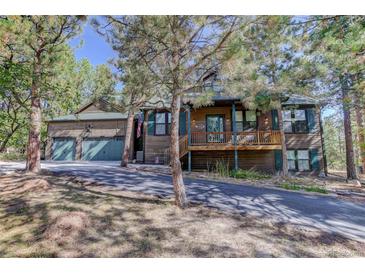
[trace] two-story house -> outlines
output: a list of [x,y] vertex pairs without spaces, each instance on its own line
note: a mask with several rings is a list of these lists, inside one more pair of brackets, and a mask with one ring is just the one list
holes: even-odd
[[[213,105],[195,108],[188,101],[182,106],[180,116],[180,155],[183,168],[187,170],[200,170],[213,169],[218,160],[231,168],[252,169],[274,174],[282,169],[282,146],[281,131],[285,131],[285,144],[287,152],[289,171],[293,173],[304,174],[319,174],[324,168],[324,161],[319,109],[316,101],[311,98],[302,96],[292,96],[286,101],[282,103],[282,123],[279,122],[278,110],[274,109],[266,112],[246,109],[238,99],[220,95],[213,98]],[[48,142],[46,152],[46,158],[56,160],[120,160],[124,141],[126,122],[126,116],[117,107],[109,105],[102,99],[82,107],[76,114],[58,117],[48,122]],[[170,129],[171,117],[168,109],[152,107],[146,107],[140,110],[143,115],[137,115],[134,126],[131,158],[141,163],[156,164],[169,164]]]

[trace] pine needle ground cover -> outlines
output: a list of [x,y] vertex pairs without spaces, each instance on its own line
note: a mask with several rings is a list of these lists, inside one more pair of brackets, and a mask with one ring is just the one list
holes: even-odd
[[244,216],[227,214],[198,205],[192,205],[183,211],[177,208],[171,200],[162,200],[156,198],[85,183],[70,177],[55,177],[47,174],[34,176],[15,174],[0,176],[0,257],[356,257],[365,255],[365,244],[313,229],[298,227],[283,223],[273,223],[267,220]]

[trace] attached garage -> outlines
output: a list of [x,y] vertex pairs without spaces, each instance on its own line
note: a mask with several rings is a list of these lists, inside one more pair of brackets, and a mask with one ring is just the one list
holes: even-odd
[[[83,106],[80,110],[73,114],[52,118],[54,119],[48,121],[48,137],[45,156],[47,160],[69,160],[104,161],[117,161],[121,160],[121,156],[124,145],[127,115],[122,109],[101,99]],[[133,150],[130,157],[133,158]]]
[[76,142],[75,138],[68,138],[58,137],[54,138],[53,137],[52,154],[52,160],[61,161],[70,161],[75,160],[76,148]]
[[124,145],[124,138],[119,137],[111,138],[104,138],[85,138],[82,142],[82,154],[81,159],[91,161],[116,161],[121,160],[121,156]]

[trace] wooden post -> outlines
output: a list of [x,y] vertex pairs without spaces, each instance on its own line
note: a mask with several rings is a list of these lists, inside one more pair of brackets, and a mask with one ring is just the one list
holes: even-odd
[[235,104],[233,101],[232,106],[232,123],[233,133],[234,151],[234,166],[235,170],[238,170],[238,159],[237,144],[237,140],[236,123],[236,118],[235,114],[236,110],[235,108]]
[[187,108],[188,120],[188,170],[190,173],[192,169],[191,166],[191,152],[189,148],[189,147],[191,144],[191,116],[190,107]]

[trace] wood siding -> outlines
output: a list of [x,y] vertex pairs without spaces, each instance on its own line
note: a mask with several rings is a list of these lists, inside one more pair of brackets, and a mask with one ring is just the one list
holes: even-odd
[[204,132],[206,131],[206,116],[209,115],[215,114],[216,115],[220,114],[224,116],[225,121],[224,128],[225,126],[225,131],[231,131],[231,107],[226,106],[228,107],[209,107],[197,109],[192,109],[191,112],[191,131]]
[[[170,135],[160,135],[156,136],[149,133],[148,126],[149,116],[153,111],[144,111],[143,135],[143,147],[144,163],[151,164],[167,164],[165,159],[166,155],[165,154],[165,150],[169,148],[170,144]],[[155,126],[155,124],[152,125]]]
[[[252,169],[263,172],[273,174],[275,170],[275,166],[274,151],[238,151],[238,167],[242,169]],[[229,165],[230,169],[234,168],[234,151],[192,151],[192,170],[214,170],[214,169],[218,161],[223,161]]]
[[[286,133],[285,138],[287,150],[308,149],[318,149],[318,157],[320,166],[320,170],[323,171],[324,169],[323,153],[321,140],[320,125],[320,119],[319,110],[317,107],[316,112],[315,127],[315,131],[310,133]],[[318,172],[311,172],[307,171],[305,172],[291,172],[297,175],[306,174],[318,174]]]
[[145,163],[154,164],[166,164],[165,161],[165,150],[169,148],[170,144],[170,136],[154,136],[146,134],[145,135],[144,151]]
[[[219,114],[224,115],[225,121],[224,128],[225,126],[225,131],[232,131],[232,106],[223,106],[219,107],[209,107],[197,109],[192,109],[191,114],[191,131],[204,132],[206,131],[206,115]],[[271,111],[268,111],[258,114],[257,124],[258,122],[258,130],[272,130],[272,118]],[[240,105],[235,107],[237,111],[242,110],[246,110]]]
[[89,105],[91,106],[85,108],[82,112],[104,112],[103,110],[98,108],[98,105],[97,107],[94,103],[93,105]]

